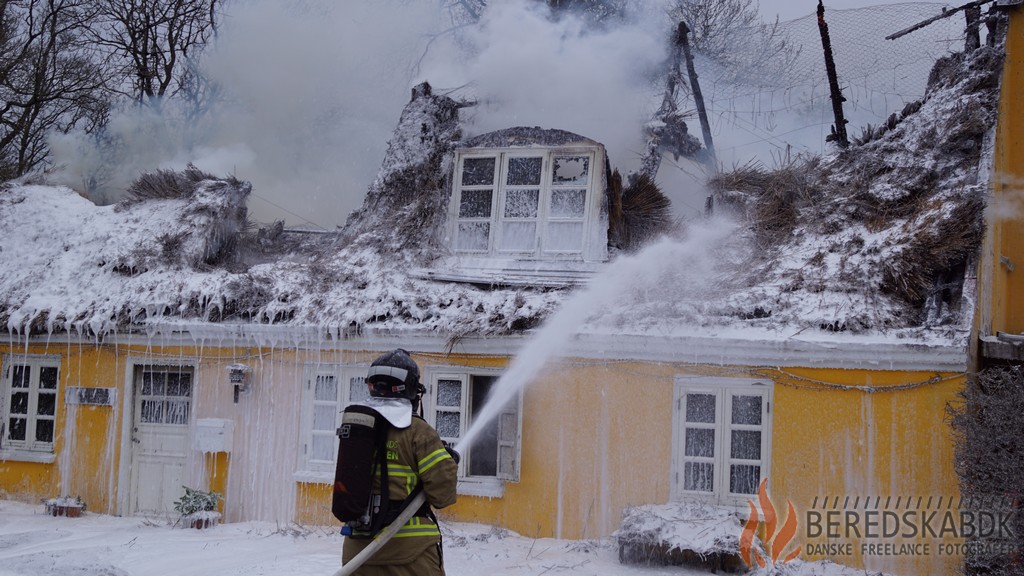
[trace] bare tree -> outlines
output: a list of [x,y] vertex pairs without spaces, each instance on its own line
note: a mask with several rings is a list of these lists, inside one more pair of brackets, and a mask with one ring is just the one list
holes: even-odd
[[[618,20],[624,20],[630,9],[635,9],[643,4],[643,0],[533,0],[538,4],[545,4],[553,16],[557,17],[567,14],[576,15],[592,25],[605,25]],[[481,18],[488,5],[488,0],[444,0],[442,5],[449,13],[454,29],[470,24],[478,22]]]
[[[45,167],[50,160],[49,142],[52,134],[75,132],[88,137],[80,142],[93,142],[99,154],[116,159],[120,142],[103,131],[112,109],[119,102],[132,101],[163,112],[165,101],[173,100],[181,104],[179,120],[194,120],[218,94],[218,88],[199,73],[198,57],[215,33],[219,7],[224,0],[0,0],[0,180],[17,177]],[[100,186],[103,177],[98,172],[89,176],[84,186],[91,191]]]
[[670,17],[674,22],[683,21],[688,25],[691,34],[690,44],[696,52],[723,66],[735,79],[754,75],[763,80],[772,79],[778,71],[787,69],[798,53],[780,26],[778,19],[771,23],[762,22],[756,0],[671,0]]
[[66,133],[76,127],[90,133],[105,123],[110,107],[104,93],[105,76],[82,32],[87,29],[94,15],[92,2],[85,0],[0,0],[0,92],[3,102],[0,108],[0,180],[17,177],[41,168],[48,159],[49,149],[46,137],[52,132]]
[[571,13],[581,17],[592,24],[603,24],[621,19],[625,16],[630,0],[547,0],[547,3],[553,14]]
[[158,107],[163,99],[179,95],[196,95],[195,87],[203,85],[196,77],[197,70],[194,64],[199,54],[216,32],[217,18],[221,0],[95,0],[99,7],[99,21],[93,32],[97,43],[107,50],[112,62],[116,64],[124,83],[121,90],[139,103]]
[[454,23],[459,24],[467,22],[478,22],[487,4],[487,0],[445,0],[443,6],[449,13]]

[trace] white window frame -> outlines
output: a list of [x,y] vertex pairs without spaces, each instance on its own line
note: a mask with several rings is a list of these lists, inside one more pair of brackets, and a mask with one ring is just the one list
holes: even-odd
[[[509,402],[510,406],[497,416],[499,429],[498,436],[497,473],[493,476],[469,475],[470,457],[468,452],[461,454],[462,458],[458,470],[458,494],[492,497],[503,497],[505,482],[519,482],[521,455],[522,418],[522,394],[518,391],[515,397]],[[501,371],[483,369],[453,370],[447,366],[430,370],[424,402],[424,413],[428,422],[437,429],[437,412],[453,412],[459,414],[459,436],[441,436],[442,440],[454,445],[469,429],[472,424],[471,404],[472,378],[478,376],[500,377]],[[462,387],[459,406],[443,406],[438,403],[439,384],[440,380],[459,381]],[[511,461],[503,466],[502,451],[511,451]],[[514,430],[501,431],[502,422],[514,426]]]
[[[307,365],[304,371],[302,386],[302,411],[300,421],[300,438],[297,469],[295,476],[296,481],[333,483],[335,472],[338,440],[335,432],[340,423],[341,411],[354,400],[350,392],[351,381],[355,379],[365,379],[369,365],[334,364],[320,363]],[[335,378],[335,399],[316,398],[316,384],[318,378]],[[315,437],[320,437],[322,442],[326,442],[328,435],[332,441],[332,448],[328,459],[319,459],[315,457],[313,445]],[[334,414],[334,424],[317,429],[315,415],[319,407],[321,414],[332,410]]]
[[[61,357],[52,355],[11,355],[2,356],[2,380],[0,380],[0,414],[3,418],[0,422],[0,459],[48,463],[53,462],[56,439],[60,432],[57,428],[61,386]],[[14,366],[21,366],[29,368],[28,405],[26,414],[11,414],[12,405]],[[57,370],[56,387],[52,390],[41,391],[39,386],[40,372],[42,368],[53,368]],[[11,416],[26,418],[25,440],[13,440],[9,438]],[[38,421],[53,421],[52,441],[47,442],[34,439]],[[38,401],[41,393],[54,395],[54,411],[52,415],[38,415]]]
[[[143,423],[149,426],[170,427],[194,427],[195,413],[195,401],[197,393],[197,386],[196,367],[186,364],[170,364],[154,363],[152,364],[140,364],[135,367],[135,374],[132,382],[135,387],[132,410],[135,411],[134,403],[141,401],[139,413],[134,415],[138,420],[136,424]],[[189,390],[187,401],[183,402],[180,395],[167,395],[167,389],[168,375],[173,374],[189,376]],[[143,394],[143,382],[147,373],[155,375],[163,375],[163,392],[158,393]],[[159,413],[161,421],[157,422],[148,421],[144,419],[146,401],[153,401],[162,403]],[[177,413],[179,421],[167,421],[171,413],[171,406],[184,406],[184,411]]]
[[[760,465],[759,484],[762,479],[770,477],[771,457],[773,382],[767,379],[725,378],[709,378],[677,375],[674,386],[671,496],[673,500],[697,499],[711,503],[745,509],[747,499],[756,495],[730,492],[730,465]],[[761,432],[760,460],[742,460],[731,458],[732,431],[757,430]],[[735,424],[731,422],[732,401],[737,396],[762,396],[761,425]],[[706,394],[715,396],[715,422],[711,424],[686,422],[686,403],[688,394]],[[685,452],[687,428],[715,429],[714,453],[712,457],[687,456]],[[705,462],[713,464],[712,492],[684,489],[685,466],[686,462],[697,463]]]
[[[515,259],[521,260],[582,261],[595,258],[593,244],[597,240],[592,231],[599,218],[601,202],[599,186],[603,185],[603,155],[597,146],[569,146],[571,147],[503,148],[473,149],[457,151],[450,214],[449,244],[453,253],[463,257]],[[555,158],[568,156],[586,157],[589,164],[587,184],[561,184],[552,181]],[[539,185],[507,185],[509,159],[524,157],[542,157],[541,180]],[[505,192],[510,189],[539,189],[538,210],[536,217],[505,216]],[[495,158],[495,182],[490,185],[462,185],[463,167],[466,159]],[[535,223],[535,235],[532,250],[510,249],[501,241],[503,224]],[[552,197],[554,192],[585,189],[585,200],[582,215],[557,215],[552,213]],[[463,191],[478,191],[492,189],[490,216],[460,216],[460,209]],[[474,224],[488,224],[489,230],[486,249],[476,250],[459,248],[459,225]],[[556,225],[580,225],[579,249],[555,249],[550,247],[552,240],[550,232]]]

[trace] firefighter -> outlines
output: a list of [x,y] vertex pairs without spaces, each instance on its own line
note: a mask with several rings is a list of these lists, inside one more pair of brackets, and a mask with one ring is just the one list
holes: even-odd
[[[382,355],[372,362],[366,378],[372,403],[374,399],[400,399],[406,401],[390,403],[401,407],[398,414],[381,411],[391,424],[387,434],[386,452],[388,493],[391,502],[382,525],[386,527],[401,511],[401,504],[420,483],[427,502],[386,544],[354,573],[359,576],[444,576],[441,537],[432,508],[443,508],[456,502],[458,454],[442,442],[437,432],[423,419],[420,403],[425,387],[420,383],[418,366],[405,350],[397,349]],[[343,547],[343,563],[348,561],[370,544],[375,533],[355,531],[346,538]],[[380,493],[380,473],[378,469],[373,480],[375,494]]]

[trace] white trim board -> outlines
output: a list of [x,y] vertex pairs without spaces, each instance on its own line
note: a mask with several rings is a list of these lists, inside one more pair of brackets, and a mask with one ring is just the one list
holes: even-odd
[[[728,366],[762,366],[892,370],[925,370],[959,372],[967,369],[968,351],[966,346],[952,343],[891,342],[867,337],[843,336],[834,340],[787,338],[744,339],[732,337],[692,336],[577,334],[564,344],[560,357],[586,359],[647,361]],[[157,345],[265,347],[269,349],[324,350],[377,352],[400,347],[416,352],[442,354],[446,353],[512,357],[529,341],[530,335],[470,336],[454,339],[450,335],[418,331],[371,332],[343,339],[326,339],[327,327],[247,324],[198,324],[166,326],[149,337],[137,334],[111,335],[103,342],[115,345],[142,344]],[[93,342],[88,338],[82,338],[81,343]]]

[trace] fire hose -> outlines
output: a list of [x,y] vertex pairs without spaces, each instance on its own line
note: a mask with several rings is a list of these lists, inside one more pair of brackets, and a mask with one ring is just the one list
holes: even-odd
[[334,576],[350,576],[382,547],[411,519],[426,501],[426,494],[421,490],[401,512],[396,519],[378,534],[369,545],[343,565],[341,569],[334,573]]

